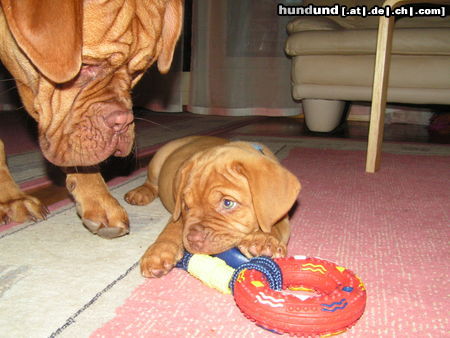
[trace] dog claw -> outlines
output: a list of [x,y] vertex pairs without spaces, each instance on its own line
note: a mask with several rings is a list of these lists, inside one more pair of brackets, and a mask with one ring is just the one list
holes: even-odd
[[101,237],[103,238],[110,239],[123,236],[129,233],[129,229],[128,228],[114,227],[103,227],[99,229],[97,234]]
[[29,221],[37,222],[46,219],[49,212],[46,206],[43,205],[37,198],[21,193],[17,198],[1,203],[0,204],[0,224],[7,224],[11,222],[24,223],[22,222]]
[[99,223],[86,219],[83,219],[83,223],[88,230],[94,234],[97,234],[98,229],[100,225]]
[[41,215],[43,219],[47,219],[47,217],[50,213],[50,212],[47,206],[43,205],[41,209]]
[[106,226],[102,223],[100,223],[87,219],[83,219],[83,223],[89,231],[103,238],[110,239],[120,237],[129,233],[129,229],[127,225],[121,223],[120,226],[110,227]]
[[49,210],[44,206],[43,205],[37,214],[30,214],[29,218],[34,222],[37,222],[42,220],[46,220],[49,213]]

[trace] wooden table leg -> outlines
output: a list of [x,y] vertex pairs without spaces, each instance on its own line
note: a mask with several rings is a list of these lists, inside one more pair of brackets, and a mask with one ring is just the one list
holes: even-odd
[[390,57],[392,42],[392,37],[394,22],[394,17],[387,18],[383,16],[380,19],[377,43],[374,77],[371,111],[366,164],[366,172],[373,173],[377,171],[380,167],[381,155],[384,127],[384,120],[388,82],[389,76]]

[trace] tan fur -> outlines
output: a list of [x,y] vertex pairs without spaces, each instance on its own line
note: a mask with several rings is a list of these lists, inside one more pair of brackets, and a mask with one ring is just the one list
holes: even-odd
[[[124,157],[130,153],[134,140],[134,129],[130,91],[150,66],[156,61],[161,72],[167,72],[171,64],[173,52],[182,27],[182,0],[66,0],[62,1],[46,0],[0,0],[0,59],[14,77],[25,108],[38,123],[40,146],[46,158],[53,163],[62,167],[94,166],[112,155]],[[128,233],[128,219],[125,212],[109,193],[99,173],[89,174],[68,174],[67,184],[74,196],[83,221],[90,230],[105,237]],[[0,163],[0,221],[22,221],[28,218],[44,218],[46,213],[40,202],[21,192],[12,180],[4,161]],[[22,200],[19,211],[12,210],[12,204]],[[97,196],[98,203],[89,204],[93,196]],[[0,157],[4,157],[3,145],[0,149]]]
[[[190,136],[170,142],[164,146],[155,154],[148,167],[148,175],[145,183],[125,195],[125,200],[131,204],[146,205],[159,196],[164,205],[172,214],[171,220],[155,242],[147,250],[141,260],[141,271],[145,277],[159,277],[168,272],[182,256],[184,249],[192,253],[216,254],[236,246],[248,257],[263,255],[274,257],[280,257],[285,255],[290,232],[290,226],[287,214],[294,203],[300,190],[300,184],[297,178],[279,163],[274,155],[267,147],[246,142],[232,142],[221,138],[201,136]],[[228,207],[230,200],[233,207]],[[261,146],[262,152],[256,149]]]

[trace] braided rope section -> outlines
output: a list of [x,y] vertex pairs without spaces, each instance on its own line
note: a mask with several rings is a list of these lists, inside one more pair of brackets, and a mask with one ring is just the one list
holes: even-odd
[[230,281],[229,286],[233,293],[235,283],[242,271],[247,270],[253,269],[258,271],[265,275],[271,289],[273,290],[280,291],[282,288],[283,282],[282,273],[280,267],[271,258],[262,256],[260,257],[256,257],[252,259],[248,262],[241,265],[236,269]]

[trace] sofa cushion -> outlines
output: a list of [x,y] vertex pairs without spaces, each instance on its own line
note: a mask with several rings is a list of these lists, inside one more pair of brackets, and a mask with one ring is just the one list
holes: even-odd
[[[292,34],[287,40],[285,49],[287,54],[291,56],[304,55],[374,55],[376,50],[377,33],[377,29],[338,29],[340,30],[314,31],[305,31]],[[450,28],[396,28],[393,37],[392,54],[405,55],[450,55]]]
[[308,17],[308,16],[300,19],[294,20],[288,23],[287,28],[288,33],[291,34],[298,32],[308,31],[315,30],[337,30],[343,28],[338,23],[331,18],[327,17]]
[[[375,57],[371,55],[301,55],[293,58],[292,72],[293,96],[297,100],[309,98],[340,100],[352,100],[371,101]],[[450,104],[450,56],[417,56],[393,55],[391,62],[389,81],[388,98],[389,102],[416,103],[427,104],[431,103],[440,104]]]

